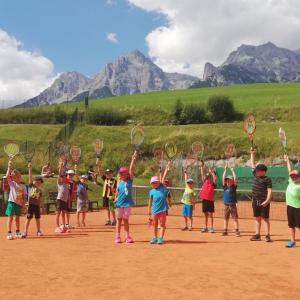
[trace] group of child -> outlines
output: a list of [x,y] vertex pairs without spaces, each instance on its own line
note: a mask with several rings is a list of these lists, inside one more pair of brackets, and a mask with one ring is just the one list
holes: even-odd
[[[43,176],[32,177],[32,165],[28,164],[29,176],[29,186],[28,193],[21,181],[21,175],[15,168],[13,170],[11,160],[8,164],[6,177],[10,189],[6,213],[8,217],[7,230],[8,230],[7,239],[13,239],[12,230],[13,215],[15,216],[16,228],[15,236],[18,238],[27,236],[31,219],[35,216],[38,236],[42,235],[40,227],[40,210],[43,206],[41,186],[43,180]],[[123,166],[119,168],[118,179],[113,178],[113,171],[107,168],[104,174],[99,158],[96,162],[98,173],[103,181],[103,206],[107,212],[107,218],[106,225],[116,225],[115,243],[121,243],[121,228],[124,223],[125,243],[134,243],[130,234],[129,219],[131,212],[131,208],[134,204],[132,194],[134,171],[134,166],[137,156],[136,151],[132,156],[130,166]],[[78,177],[76,164],[74,170],[66,170],[64,161],[60,161],[57,183],[58,188],[57,201],[56,227],[55,232],[59,233],[68,232],[72,229],[70,225],[70,214],[73,202],[77,201],[77,226],[85,226],[85,215],[89,208],[87,182],[89,178],[87,174]],[[261,222],[265,224],[265,241],[271,242],[269,217],[272,192],[272,180],[266,176],[267,168],[264,164],[255,164],[255,149],[250,148],[251,162],[254,177],[252,191],[252,206],[256,229],[250,241],[261,241]],[[149,192],[148,211],[150,220],[153,220],[153,237],[150,241],[151,244],[163,244],[166,227],[166,222],[168,211],[172,204],[168,184],[167,175],[171,167],[169,162],[164,172],[160,171],[159,176],[153,176],[150,181],[151,188]],[[286,155],[287,166],[290,178],[286,193],[288,224],[291,229],[291,238],[286,247],[292,247],[296,246],[295,235],[295,229],[300,227],[300,172],[292,169],[289,159]],[[235,236],[240,236],[237,203],[237,179],[234,168],[230,168],[231,174],[227,174],[229,168],[226,164],[223,175],[224,225],[223,236],[227,236],[230,216],[234,219]],[[199,197],[202,201],[202,211],[204,215],[204,225],[201,229],[202,233],[215,233],[213,221],[214,208],[214,194],[216,186],[216,175],[210,167],[207,173],[204,172],[204,162],[200,161],[200,171],[202,186]],[[194,190],[194,180],[188,177],[187,169],[185,171],[185,179],[186,185],[182,199],[182,215],[184,219],[183,231],[193,230],[193,217],[197,196]],[[27,203],[27,218],[24,233],[20,232],[20,217],[24,203]],[[157,233],[160,225],[160,234]],[[210,228],[208,225],[210,219]]]

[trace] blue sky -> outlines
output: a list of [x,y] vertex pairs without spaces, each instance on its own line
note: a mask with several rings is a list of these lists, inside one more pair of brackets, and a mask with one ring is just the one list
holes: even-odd
[[[98,72],[104,64],[112,61],[120,55],[138,49],[147,55],[147,47],[144,39],[148,33],[165,22],[164,18],[155,13],[149,13],[131,5],[126,0],[115,0],[111,6],[104,0],[0,0],[0,28],[20,41],[26,50],[39,52],[53,62],[55,72],[71,71],[75,70],[87,75],[92,75]],[[106,33],[116,33],[119,43],[113,43],[106,39]]]

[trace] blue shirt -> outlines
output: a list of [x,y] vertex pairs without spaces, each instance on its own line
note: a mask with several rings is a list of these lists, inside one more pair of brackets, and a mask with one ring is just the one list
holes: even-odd
[[168,210],[167,197],[168,193],[168,189],[163,186],[165,185],[161,184],[155,189],[151,189],[149,192],[149,196],[152,201],[152,214],[156,214],[167,211]]
[[231,186],[223,186],[224,191],[223,196],[224,204],[230,205],[228,204],[233,204],[237,203],[237,196],[236,194],[237,186],[235,185]]
[[132,185],[133,181],[132,179],[128,179],[125,181],[120,181],[117,186],[117,198],[116,207],[119,208],[126,207],[130,207],[134,205],[134,203],[132,197]]

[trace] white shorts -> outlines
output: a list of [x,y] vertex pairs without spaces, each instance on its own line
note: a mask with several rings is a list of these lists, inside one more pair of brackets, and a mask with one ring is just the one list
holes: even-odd
[[122,208],[117,208],[117,218],[120,219],[129,219],[129,217],[131,213],[131,207],[120,207]]

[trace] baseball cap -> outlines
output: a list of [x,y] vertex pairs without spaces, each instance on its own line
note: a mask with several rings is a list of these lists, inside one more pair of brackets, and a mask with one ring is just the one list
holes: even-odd
[[231,175],[229,175],[225,177],[225,180],[229,179],[232,180],[233,178],[233,176]]
[[158,176],[153,176],[150,181],[150,183],[160,182],[160,178],[159,180]]
[[74,175],[75,174],[74,170],[69,170],[65,173],[68,175]]
[[42,184],[44,182],[42,176],[36,176],[34,180],[36,181],[40,181]]
[[255,167],[255,171],[265,171],[266,173],[267,169],[266,165],[262,164],[259,164]]
[[121,168],[120,166],[119,173],[128,173],[129,171],[128,167],[124,166],[122,166]]
[[84,174],[79,177],[83,179],[88,179],[88,176]]
[[110,169],[106,169],[105,172],[105,173],[109,173],[112,172],[110,173],[114,172]]
[[191,178],[189,178],[189,180],[188,178],[186,182],[189,183],[194,183],[194,180]]

